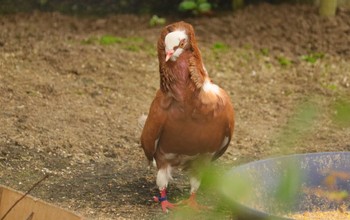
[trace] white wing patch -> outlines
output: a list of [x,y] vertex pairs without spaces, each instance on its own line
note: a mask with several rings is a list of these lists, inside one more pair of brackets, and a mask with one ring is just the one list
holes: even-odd
[[211,83],[209,79],[205,79],[204,83],[203,84],[202,89],[199,95],[199,98],[203,104],[208,105],[212,105],[212,108],[216,108],[215,107],[218,101],[222,94],[220,92],[220,87],[212,83]]
[[156,160],[153,158],[152,164],[154,168],[155,167],[156,169],[157,165]]
[[229,137],[225,136],[225,137],[223,141],[219,151],[222,149],[227,145],[229,141]]
[[159,138],[155,140],[155,144],[154,146],[155,152],[158,146]]
[[143,114],[138,118],[138,125],[140,129],[144,129],[143,128],[147,119],[147,115]]
[[218,86],[210,82],[209,80],[205,80],[204,84],[202,88],[203,88],[203,91],[208,93],[209,92],[216,94],[220,94],[219,93],[220,90]]

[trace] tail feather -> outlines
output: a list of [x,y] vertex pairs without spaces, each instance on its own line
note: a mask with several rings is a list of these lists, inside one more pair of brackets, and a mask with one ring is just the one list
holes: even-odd
[[138,118],[138,126],[140,129],[144,129],[143,128],[147,119],[147,115],[143,114]]

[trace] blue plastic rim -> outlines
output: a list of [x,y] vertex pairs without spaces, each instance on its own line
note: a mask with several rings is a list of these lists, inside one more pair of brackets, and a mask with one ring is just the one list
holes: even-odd
[[340,204],[350,209],[350,199],[348,198],[343,201],[331,199],[330,195],[336,195],[341,196],[340,192],[346,192],[350,194],[350,158],[350,152],[324,152],[318,153],[297,154],[267,159],[253,162],[233,168],[228,174],[233,179],[244,179],[248,188],[244,190],[250,193],[233,199],[233,210],[240,219],[270,219],[283,220],[290,219],[284,215],[290,213],[299,213],[307,211],[324,211],[337,209]]

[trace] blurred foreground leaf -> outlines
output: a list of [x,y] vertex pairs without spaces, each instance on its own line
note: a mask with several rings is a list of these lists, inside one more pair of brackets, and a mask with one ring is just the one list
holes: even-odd
[[343,100],[339,100],[334,104],[335,114],[333,118],[336,123],[342,126],[350,126],[350,101]]
[[299,170],[294,162],[290,162],[285,164],[284,163],[285,168],[285,172],[281,175],[280,182],[277,189],[276,188],[276,192],[275,196],[276,200],[280,206],[276,206],[281,210],[276,210],[276,212],[289,212],[291,207],[293,207],[299,192],[301,192],[302,172],[301,174]]
[[296,112],[289,119],[286,126],[279,135],[276,139],[279,148],[281,148],[285,153],[289,152],[292,147],[303,137],[309,134],[314,124],[315,119],[317,118],[318,113],[318,107],[316,103],[312,101],[307,101],[302,103],[296,108]]

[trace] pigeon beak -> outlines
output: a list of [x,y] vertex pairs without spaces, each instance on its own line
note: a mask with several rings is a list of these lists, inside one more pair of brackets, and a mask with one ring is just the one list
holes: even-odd
[[170,50],[166,52],[166,56],[165,61],[166,62],[170,59],[174,52],[174,50]]

